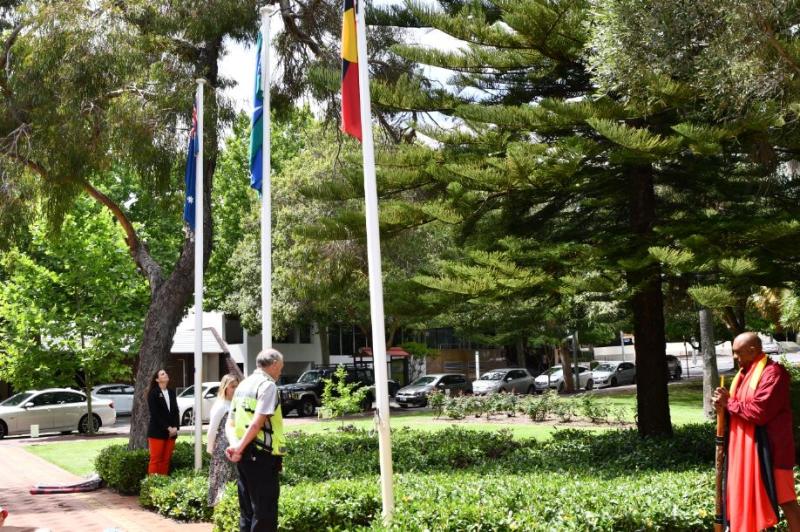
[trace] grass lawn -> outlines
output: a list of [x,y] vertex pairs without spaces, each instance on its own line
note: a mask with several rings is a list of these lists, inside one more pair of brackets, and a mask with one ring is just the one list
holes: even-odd
[[[706,421],[702,411],[702,404],[703,398],[701,380],[688,382],[678,383],[669,386],[670,414],[673,425],[683,425],[695,423],[702,423]],[[636,399],[635,392],[631,390],[612,395],[608,395],[598,399],[611,405],[627,407],[631,414],[631,422],[636,409]]]
[[[25,447],[26,450],[76,475],[83,476],[91,474],[94,470],[94,460],[97,454],[104,448],[113,444],[126,443],[128,438],[120,437],[118,438],[109,438],[87,439],[56,443],[32,444]],[[191,435],[180,435],[179,441],[193,441]]]
[[[90,474],[94,469],[93,464],[96,454],[106,446],[127,441],[127,437],[72,441],[56,443],[34,444],[26,446],[27,450],[70,472],[82,476]],[[669,387],[671,420],[674,425],[680,425],[705,422],[702,412],[702,382],[677,383]],[[464,423],[463,426],[470,429],[491,431],[507,428],[518,438],[549,438],[557,430],[571,428],[571,424],[558,424],[554,422],[543,424],[491,422],[493,423]],[[391,425],[394,430],[406,428],[430,431],[440,430],[450,425],[446,421],[434,420],[430,410],[400,412],[391,418]],[[287,431],[300,431],[311,434],[318,433],[334,432],[341,426],[341,422],[334,420],[324,420],[298,424],[291,423],[291,416],[287,425]],[[636,405],[635,392],[632,390],[598,397],[597,400],[613,406],[623,406],[627,408],[632,423]],[[371,416],[346,419],[346,423],[364,429],[372,429],[375,423]],[[608,424],[589,427],[574,427],[597,431],[608,430]],[[186,434],[180,436],[180,441],[192,441],[192,435]]]

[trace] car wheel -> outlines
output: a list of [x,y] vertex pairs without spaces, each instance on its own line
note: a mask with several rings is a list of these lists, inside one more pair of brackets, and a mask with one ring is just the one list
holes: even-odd
[[185,411],[181,419],[181,426],[184,426],[193,425],[194,421],[193,416],[193,409],[190,408]]
[[310,398],[305,398],[301,400],[300,406],[297,409],[298,415],[302,417],[307,417],[312,416],[315,412],[315,406],[313,402]]
[[558,393],[560,393],[564,392],[565,388],[565,384],[562,380],[561,384],[560,382],[557,389]]
[[586,384],[585,388],[587,391],[593,389],[593,380],[591,379],[589,379]]
[[616,387],[618,383],[616,378],[612,378],[610,382],[610,386],[612,387]]
[[[78,427],[78,433],[85,434],[89,433],[89,418],[87,413],[80,419]],[[93,432],[96,433],[102,425],[100,418],[96,414],[92,414],[93,428]]]
[[8,433],[8,429],[6,424],[1,419],[0,422],[0,440],[4,438]]
[[527,394],[532,395],[536,394],[536,391],[535,386],[532,385],[528,387]]

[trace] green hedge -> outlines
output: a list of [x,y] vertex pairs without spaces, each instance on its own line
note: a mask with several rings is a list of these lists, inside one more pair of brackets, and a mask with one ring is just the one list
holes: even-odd
[[[464,530],[509,531],[513,530],[618,531],[657,530],[690,531],[709,530],[713,525],[713,472],[688,471],[679,473],[650,472],[603,479],[585,475],[565,477],[559,474],[543,473],[485,476],[474,473],[453,473],[396,475],[395,515],[389,529],[401,531],[433,530],[454,532]],[[380,518],[381,505],[378,480],[373,477],[354,480],[336,480],[320,483],[306,483],[285,488],[280,499],[280,530],[306,532],[316,530],[385,530]],[[214,531],[232,532],[238,529],[238,506],[235,489],[230,488],[214,513]]]
[[212,515],[212,509],[207,505],[208,483],[207,473],[190,470],[177,470],[171,476],[155,475],[149,476],[142,480],[139,498],[141,505],[147,508],[152,508],[161,514],[174,519],[188,521],[208,521]]
[[[149,453],[148,449],[128,450],[126,444],[118,444],[109,446],[100,451],[95,460],[95,470],[106,483],[110,487],[124,494],[138,494],[140,490],[140,484],[147,476],[147,471],[149,460]],[[192,442],[177,442],[171,463],[171,470],[192,468],[194,463],[194,450]],[[204,467],[207,467],[208,457],[204,451]]]
[[[543,470],[558,471],[562,470],[591,471],[600,475],[630,470],[682,470],[712,466],[714,457],[714,431],[710,424],[677,427],[674,438],[642,439],[635,430],[617,430],[600,433],[572,429],[557,431],[550,440],[523,439],[516,441],[508,431],[487,432],[455,427],[433,432],[403,430],[393,431],[392,440],[394,471],[399,473],[448,471],[454,468],[503,473]],[[366,431],[324,435],[297,435],[290,438],[289,452],[284,462],[284,483],[288,484],[372,475],[379,473],[377,438]]]

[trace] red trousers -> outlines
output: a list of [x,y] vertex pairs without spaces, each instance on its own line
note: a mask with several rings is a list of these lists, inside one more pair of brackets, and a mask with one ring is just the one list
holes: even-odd
[[148,469],[148,474],[155,474],[168,475],[172,455],[174,450],[176,439],[166,439],[148,438],[148,443],[150,455],[150,459]]

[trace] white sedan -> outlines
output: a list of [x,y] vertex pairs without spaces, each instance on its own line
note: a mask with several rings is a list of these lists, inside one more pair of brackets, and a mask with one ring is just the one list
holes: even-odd
[[[89,429],[88,405],[84,393],[69,389],[50,388],[45,390],[21,392],[0,403],[0,440],[7,435],[30,434],[32,425],[39,425],[39,432],[60,432],[64,434],[77,430],[81,433],[87,433]],[[92,396],[92,416],[95,432],[102,426],[112,426],[116,420],[116,413],[112,401],[97,398]]]
[[[561,392],[565,389],[563,370],[561,365],[551,366],[547,371],[536,377],[535,382],[536,391],[541,392],[550,389],[555,389]],[[579,380],[579,384],[578,388],[584,388],[591,391],[594,385],[592,370],[584,366],[578,366]],[[573,368],[573,376],[574,374],[574,366]]]
[[[194,425],[194,403],[195,399],[194,386],[190,386],[180,393],[177,398],[180,415],[180,426]],[[206,424],[209,420],[210,411],[217,396],[220,382],[207,382],[202,384],[202,421]]]
[[130,415],[132,412],[134,389],[133,385],[125,384],[105,384],[92,387],[92,393],[93,397],[97,397],[103,399],[107,399],[113,402],[118,415]]

